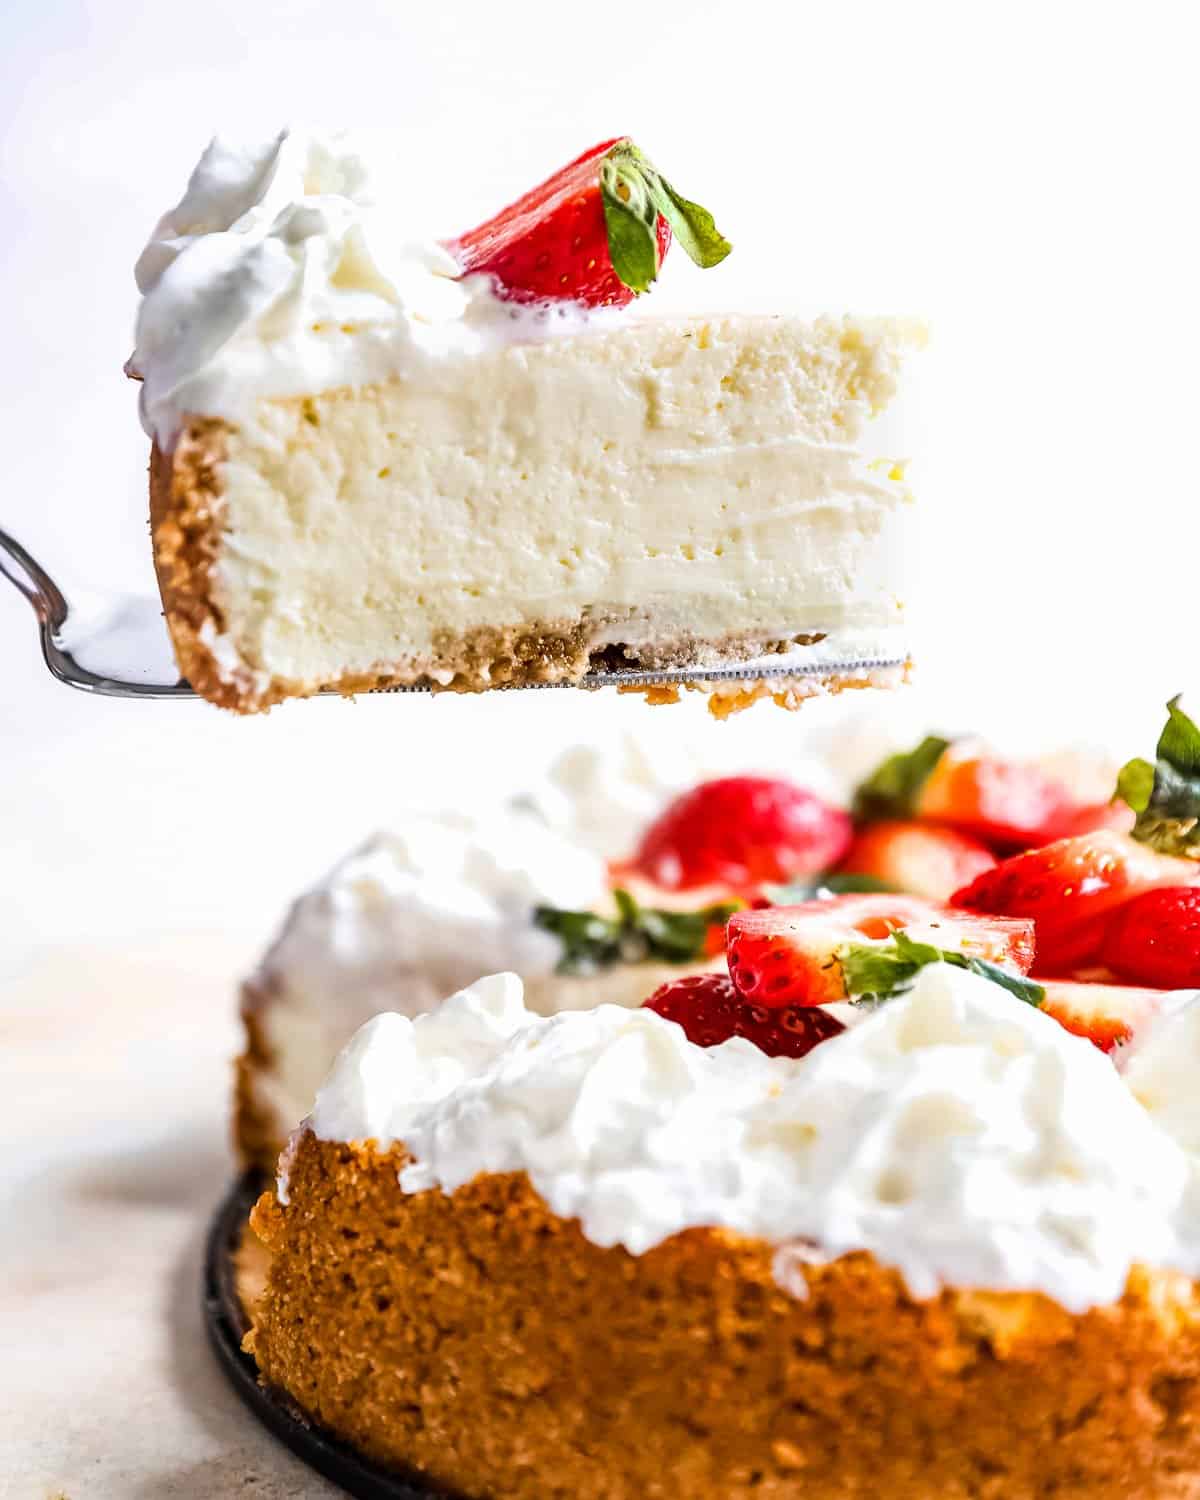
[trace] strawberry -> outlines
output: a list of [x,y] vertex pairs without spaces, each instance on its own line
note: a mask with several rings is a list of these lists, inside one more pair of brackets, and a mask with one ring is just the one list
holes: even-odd
[[1200,879],[1200,867],[1189,861],[1158,854],[1127,835],[1103,829],[1010,857],[953,896],[953,906],[994,915],[1034,919],[1037,936],[1037,974],[1065,974],[1098,960],[1114,909],[1142,892],[1160,887],[1190,885]]
[[858,832],[849,851],[839,866],[840,872],[871,875],[886,886],[932,900],[947,902],[953,893],[996,864],[996,857],[978,840],[957,831],[908,820],[896,820],[869,824]]
[[993,754],[975,752],[931,735],[912,751],[890,756],[857,790],[854,803],[855,817],[861,821],[914,818],[945,825],[1002,848],[1027,848],[1047,841],[1063,817],[1074,807],[1068,785],[1037,765],[1009,760]]
[[898,949],[893,936],[899,932],[925,952],[919,964],[954,954],[968,967],[980,961],[990,969],[1005,968],[1023,975],[1034,958],[1031,922],[975,917],[935,903],[905,896],[859,895],[812,901],[798,906],[733,912],[725,936],[730,977],[741,994],[761,1007],[822,1005],[864,994],[892,993],[915,973],[896,968],[909,965],[916,955]]
[[740,996],[729,977],[714,974],[685,976],[662,985],[644,1004],[658,1014],[680,1025],[694,1044],[709,1048],[738,1035],[752,1042],[770,1056],[802,1057],[820,1043],[846,1029],[843,1024],[819,1008],[769,1008],[749,1003]]
[[1045,831],[1050,835],[1044,842],[1051,842],[1070,837],[1105,829],[1123,833],[1131,833],[1135,823],[1135,814],[1129,806],[1117,799],[1084,804],[1066,809],[1061,817]]
[[852,829],[848,815],[805,789],[783,780],[739,775],[702,783],[673,801],[645,832],[628,868],[664,889],[682,890],[713,886],[740,891],[816,873],[836,864],[850,844]]
[[1119,910],[1106,930],[1100,956],[1103,962],[1120,978],[1132,984],[1178,989],[1200,987],[1200,888],[1194,886],[1153,889],[1133,898]]
[[1108,1053],[1131,1040],[1137,1031],[1156,1016],[1162,1007],[1164,993],[1161,989],[1137,988],[1116,985],[1047,980],[1041,985],[1046,994],[1041,1007],[1067,1030],[1092,1042],[1102,1051]]
[[695,263],[708,268],[725,258],[731,248],[705,209],[681,197],[627,137],[618,137],[591,148],[489,220],[446,244],[464,274],[490,274],[501,298],[525,303],[571,301],[590,307],[624,305],[652,285],[674,235]]

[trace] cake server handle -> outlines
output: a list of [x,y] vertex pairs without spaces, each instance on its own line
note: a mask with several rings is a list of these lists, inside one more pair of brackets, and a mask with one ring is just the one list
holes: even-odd
[[192,691],[177,675],[158,601],[125,596],[97,600],[90,608],[71,604],[53,577],[15,537],[0,527],[0,572],[30,604],[37,618],[42,655],[48,669],[57,680],[79,690],[105,696],[155,698],[193,697]]

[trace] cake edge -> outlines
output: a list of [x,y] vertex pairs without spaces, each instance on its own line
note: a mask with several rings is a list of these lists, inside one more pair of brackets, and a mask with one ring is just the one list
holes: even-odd
[[[498,1475],[514,1480],[513,1497],[538,1495],[539,1478],[576,1462],[570,1494],[632,1498],[660,1475],[673,1477],[682,1496],[767,1494],[829,1500],[874,1477],[898,1500],[924,1500],[936,1478],[946,1495],[1032,1500],[1055,1478],[1062,1496],[1184,1498],[1200,1464],[1200,1287],[1179,1272],[1134,1267],[1121,1301],[1074,1316],[1041,1293],[947,1289],[927,1302],[912,1299],[898,1274],[862,1252],[802,1268],[802,1293],[784,1291],[774,1267],[779,1247],[719,1229],[689,1229],[640,1256],[594,1244],[548,1209],[523,1173],[482,1174],[456,1192],[402,1193],[395,1176],[408,1159],[403,1148],[320,1141],[308,1130],[289,1153],[290,1202],[265,1191],[249,1218],[271,1261],[246,1342],[266,1384],[286,1391],[314,1421],[381,1463],[414,1467],[466,1494],[482,1494]],[[465,1399],[472,1413],[471,1429],[454,1434],[453,1412]],[[848,1406],[868,1413],[866,1429],[837,1419]],[[592,1362],[589,1337],[603,1350]]]

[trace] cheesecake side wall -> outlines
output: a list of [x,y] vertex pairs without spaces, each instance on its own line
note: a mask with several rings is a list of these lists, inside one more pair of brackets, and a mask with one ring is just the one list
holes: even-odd
[[522,1174],[482,1175],[457,1192],[404,1195],[396,1182],[405,1154],[318,1140],[303,1136],[290,1162],[288,1207],[266,1193],[252,1216],[273,1260],[248,1343],[268,1383],[285,1389],[314,1420],[382,1463],[412,1466],[469,1497],[497,1500],[831,1500],[878,1493],[894,1500],[1129,1500],[1180,1500],[1200,1494],[1200,1306],[1194,1284],[1177,1274],[1135,1271],[1122,1302],[1075,1317],[1038,1294],[947,1292],[925,1303],[911,1300],[898,1276],[863,1253],[806,1269],[807,1297],[789,1297],[774,1280],[772,1246],[718,1231],[690,1230],[637,1257],[590,1243],[577,1226],[550,1213]]

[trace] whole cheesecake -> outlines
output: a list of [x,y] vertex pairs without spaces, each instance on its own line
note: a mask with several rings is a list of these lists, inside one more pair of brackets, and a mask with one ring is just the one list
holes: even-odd
[[[503,684],[577,682],[593,667],[649,671],[767,660],[763,679],[780,698],[898,678],[905,669],[903,586],[911,508],[901,463],[864,449],[866,429],[895,393],[902,358],[921,330],[895,321],[754,316],[655,318],[619,295],[526,296],[509,284],[514,252],[486,259],[477,236],[412,245],[399,230],[403,174],[374,174],[344,143],[286,132],[262,146],[210,145],[179,204],[163,218],[137,266],[143,301],[130,371],[142,379],[142,418],[152,438],[151,509],[156,567],[180,668],[197,691],[230,709],[256,711],[288,696],[402,686],[476,690]],[[533,234],[515,207],[494,220]],[[725,693],[755,696],[754,677]],[[613,151],[588,168],[599,182]],[[600,191],[588,176],[579,201]],[[789,679],[781,657],[804,668]]]
[[923,970],[913,989],[799,1059],[768,1057],[740,1039],[705,1049],[653,1012],[605,1009],[543,1021],[524,1011],[517,980],[500,975],[417,1021],[379,1016],[342,1055],[251,1219],[271,1258],[247,1343],[268,1383],[286,1392],[312,1420],[379,1462],[477,1500],[630,1500],[641,1496],[824,1500],[878,1492],[906,1500],[1186,1498],[1200,1491],[1200,1244],[1196,1226],[1197,1146],[1183,1058],[1198,1060],[1200,1009],[1195,1002],[1163,1018],[1117,1069],[1093,1047],[989,981],[939,963]]

